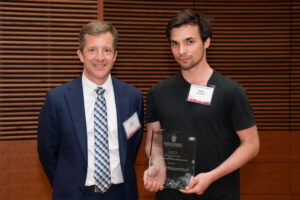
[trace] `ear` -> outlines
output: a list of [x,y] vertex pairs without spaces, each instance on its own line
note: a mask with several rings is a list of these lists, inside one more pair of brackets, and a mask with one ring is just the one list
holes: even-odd
[[117,52],[118,54],[117,50],[115,50],[114,55],[114,63],[117,57]]
[[204,43],[204,46],[206,50],[210,45],[210,37],[208,37]]
[[84,63],[84,59],[82,54],[80,50],[77,50],[77,54],[81,62]]

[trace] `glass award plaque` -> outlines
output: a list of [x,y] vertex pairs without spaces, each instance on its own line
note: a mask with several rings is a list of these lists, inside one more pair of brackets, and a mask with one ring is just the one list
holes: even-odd
[[[161,156],[163,159],[163,166],[159,166],[160,169],[164,168],[165,175],[164,180],[164,187],[171,189],[185,189],[189,183],[192,176],[194,176],[195,164],[196,138],[196,134],[189,132],[179,131],[155,130],[152,134],[149,165],[151,164],[151,160],[156,158],[151,156]],[[161,174],[158,178],[162,178]]]

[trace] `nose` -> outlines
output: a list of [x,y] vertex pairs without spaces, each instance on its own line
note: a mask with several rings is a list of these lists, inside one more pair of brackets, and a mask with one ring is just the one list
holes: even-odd
[[100,61],[104,59],[104,53],[103,52],[99,50],[98,52],[97,50],[96,56],[95,56],[97,60],[101,60]]
[[186,53],[186,49],[184,45],[180,45],[179,48],[179,53],[180,55],[184,55]]

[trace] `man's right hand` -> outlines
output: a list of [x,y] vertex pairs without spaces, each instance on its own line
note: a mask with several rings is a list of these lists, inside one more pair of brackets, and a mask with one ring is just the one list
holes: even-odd
[[159,190],[163,190],[164,188],[164,184],[166,177],[166,169],[164,165],[160,166],[151,165],[144,173],[144,177],[143,179],[144,181],[144,185],[145,189],[151,192],[156,192]]

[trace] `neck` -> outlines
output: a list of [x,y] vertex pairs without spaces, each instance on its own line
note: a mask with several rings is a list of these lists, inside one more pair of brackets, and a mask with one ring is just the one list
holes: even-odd
[[187,70],[182,69],[182,74],[185,80],[191,84],[200,85],[206,85],[213,72],[213,70],[206,61],[205,63],[201,63],[201,65],[199,65]]

